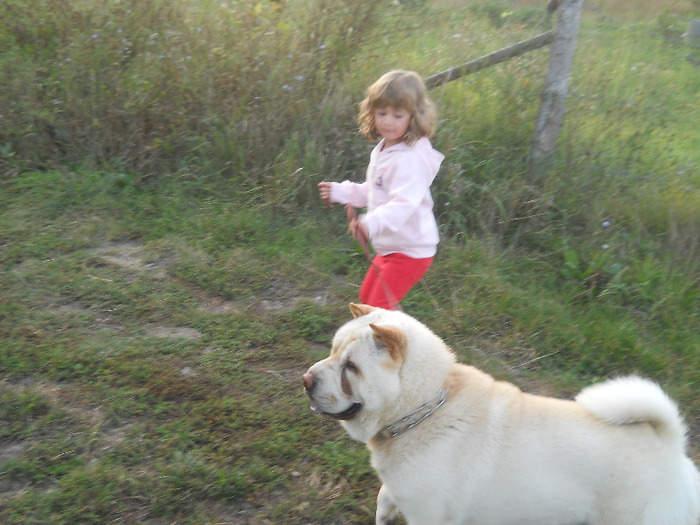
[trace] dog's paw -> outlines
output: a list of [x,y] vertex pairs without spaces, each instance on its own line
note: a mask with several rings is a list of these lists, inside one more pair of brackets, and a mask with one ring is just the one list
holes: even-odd
[[376,521],[376,525],[395,525],[398,521],[398,512],[395,508],[389,516],[381,516],[377,512]]
[[398,509],[391,496],[387,488],[383,485],[380,490],[377,499],[376,525],[391,525],[396,523],[398,519]]

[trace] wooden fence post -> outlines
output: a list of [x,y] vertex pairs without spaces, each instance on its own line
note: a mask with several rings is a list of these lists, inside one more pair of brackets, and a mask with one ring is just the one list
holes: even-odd
[[550,60],[543,90],[541,94],[542,101],[531,142],[530,168],[533,172],[555,152],[555,145],[563,120],[573,58],[580,21],[583,0],[562,0],[559,4],[559,13],[552,44]]

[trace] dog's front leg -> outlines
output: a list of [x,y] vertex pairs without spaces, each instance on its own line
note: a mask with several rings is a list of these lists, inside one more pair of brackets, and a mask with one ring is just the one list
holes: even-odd
[[398,509],[386,485],[382,485],[378,494],[377,501],[376,525],[390,525],[396,522],[398,515]]

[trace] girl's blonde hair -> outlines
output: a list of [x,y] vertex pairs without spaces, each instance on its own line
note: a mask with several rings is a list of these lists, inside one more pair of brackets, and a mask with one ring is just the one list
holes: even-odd
[[385,74],[369,87],[365,98],[360,104],[360,112],[358,117],[359,133],[371,140],[376,140],[380,138],[374,122],[374,110],[388,106],[404,109],[411,113],[411,121],[403,141],[411,144],[423,136],[431,137],[435,134],[437,121],[437,111],[435,105],[428,97],[426,88],[420,76],[416,72],[405,70],[394,70]]

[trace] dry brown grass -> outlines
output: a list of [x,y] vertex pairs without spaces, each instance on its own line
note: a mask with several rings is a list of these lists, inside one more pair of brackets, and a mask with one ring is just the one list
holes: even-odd
[[681,14],[685,13],[690,14],[700,8],[700,2],[697,0],[647,0],[643,3],[638,0],[589,0],[585,4],[605,11],[612,15],[619,13],[626,13],[647,14],[653,16],[667,10]]
[[[664,11],[670,11],[677,14],[693,15],[697,15],[700,8],[700,0],[648,0],[641,2],[638,0],[586,0],[584,9],[589,10],[591,8],[602,11],[611,16],[631,16],[644,18],[657,16]],[[545,0],[511,0],[518,6],[545,7],[548,2]]]

